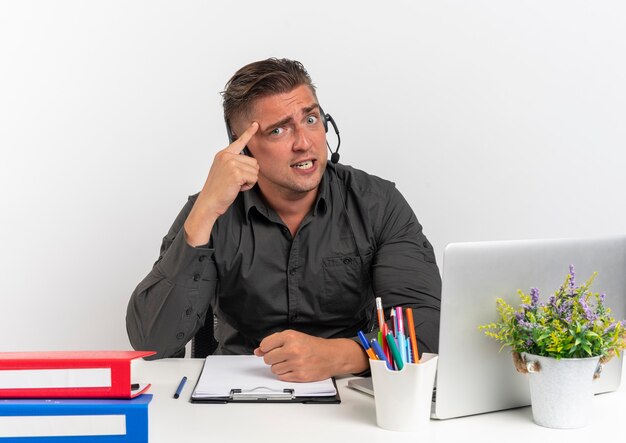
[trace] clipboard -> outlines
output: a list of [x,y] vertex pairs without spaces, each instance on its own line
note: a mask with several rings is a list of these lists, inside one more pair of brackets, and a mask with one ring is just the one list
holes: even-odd
[[253,355],[246,356],[210,356],[206,358],[201,374],[195,386],[190,399],[191,403],[211,403],[215,404],[238,403],[293,403],[316,404],[339,404],[341,401],[335,380],[331,378],[320,382],[304,383],[289,383],[278,380],[261,358]]

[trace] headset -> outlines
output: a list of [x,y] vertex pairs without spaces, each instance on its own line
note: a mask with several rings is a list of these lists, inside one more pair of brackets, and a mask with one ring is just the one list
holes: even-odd
[[320,105],[319,109],[322,120],[324,127],[326,133],[328,133],[328,123],[331,124],[337,137],[337,146],[334,152],[333,152],[328,143],[328,141],[326,142],[329,150],[331,153],[331,163],[336,164],[339,162],[340,158],[339,150],[341,143],[340,133],[339,132],[338,127],[333,118],[330,114],[325,114]]
[[[327,140],[326,143],[331,154],[331,158],[330,159],[331,163],[336,164],[339,162],[340,158],[339,150],[341,143],[340,133],[339,132],[338,127],[333,118],[330,114],[326,114],[318,104],[320,114],[325,132],[328,133],[328,124],[331,124],[337,137],[337,146],[334,152],[333,152]],[[237,138],[231,128],[228,120],[225,117],[225,124],[228,137],[229,143],[233,143]],[[246,155],[250,155],[249,150],[246,145],[242,152]]]

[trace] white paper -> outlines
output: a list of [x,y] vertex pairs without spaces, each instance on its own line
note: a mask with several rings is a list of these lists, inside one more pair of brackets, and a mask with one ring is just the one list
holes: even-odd
[[333,396],[337,393],[334,384],[330,378],[320,381],[303,383],[285,382],[278,380],[276,375],[271,372],[270,366],[266,365],[261,357],[250,355],[238,356],[208,356],[205,361],[204,367],[194,392],[193,397],[199,398],[228,397],[232,389],[241,389],[242,393],[259,392],[281,392],[285,389],[293,389],[295,397],[324,396]]

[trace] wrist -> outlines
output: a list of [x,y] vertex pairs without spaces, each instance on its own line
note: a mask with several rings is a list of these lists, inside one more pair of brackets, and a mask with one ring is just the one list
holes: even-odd
[[336,360],[338,363],[337,374],[354,374],[361,373],[369,369],[369,358],[361,346],[353,340],[349,339],[337,339],[342,345],[337,347],[338,353],[338,357]]
[[189,246],[194,247],[205,245],[209,242],[213,226],[218,217],[207,215],[203,216],[196,211],[196,213],[193,209],[183,226],[183,229],[186,242]]

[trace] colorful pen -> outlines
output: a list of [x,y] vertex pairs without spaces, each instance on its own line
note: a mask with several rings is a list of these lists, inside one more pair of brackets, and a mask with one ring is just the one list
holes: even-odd
[[415,363],[413,356],[411,344],[411,340],[410,336],[408,336],[406,341],[407,359],[407,363]]
[[395,340],[392,334],[388,333],[386,337],[387,337],[387,341],[393,357],[396,367],[398,370],[402,370],[404,365],[400,354],[396,345]]
[[376,360],[378,359],[374,352],[371,348],[369,343],[363,332],[359,330],[358,332],[358,336],[360,340],[362,345],[370,359]]
[[395,308],[391,308],[390,317],[392,321],[393,327],[393,334],[394,338],[397,337],[398,327],[397,321],[396,312]]
[[387,343],[386,337],[389,332],[389,330],[387,325],[386,322],[383,326],[381,341],[383,348],[384,351],[388,361],[392,364],[393,360],[390,349]]
[[406,348],[406,337],[404,333],[404,329],[403,312],[401,307],[396,307],[396,317],[398,328],[397,335],[396,333],[397,342],[400,353],[403,363],[408,363]]
[[371,347],[375,350],[374,351],[379,358],[379,360],[385,361],[386,365],[387,365],[388,369],[392,370],[394,369],[393,367],[386,357],[384,352],[382,348],[376,339],[372,339],[371,343]]
[[419,357],[417,345],[417,341],[415,333],[414,321],[413,316],[413,308],[406,308],[406,314],[408,322],[409,335],[411,340],[411,344],[414,363],[419,363]]

